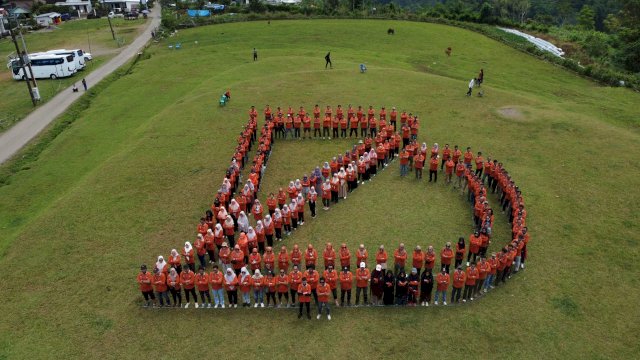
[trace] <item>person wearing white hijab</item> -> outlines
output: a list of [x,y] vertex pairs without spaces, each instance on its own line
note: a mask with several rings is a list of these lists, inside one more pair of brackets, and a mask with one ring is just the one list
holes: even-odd
[[170,265],[174,267],[176,270],[179,275],[182,272],[181,259],[180,255],[176,249],[172,249],[170,254],[169,261]]
[[[240,272],[240,276],[239,283],[240,285],[247,284],[247,283],[252,284],[252,279],[246,267],[242,267]],[[250,290],[246,292],[241,290],[242,294],[243,302],[243,307],[250,307],[250,295],[251,291]]]
[[339,198],[340,180],[338,176],[338,173],[335,173],[331,181],[331,198],[332,202],[337,204],[339,202]]
[[322,186],[322,199],[323,207],[324,211],[329,210],[331,195],[331,187],[330,180],[327,178],[324,182]]
[[[229,213],[233,220],[236,222],[240,212],[241,211],[239,203],[234,199],[231,199],[229,207]],[[237,222],[233,230],[238,230],[237,227]]]
[[324,172],[328,173],[330,175],[328,176],[322,176],[322,180],[323,182],[330,178],[331,169],[330,166],[329,162],[324,162],[323,167]]
[[182,307],[182,300],[180,282],[179,275],[173,266],[169,271],[167,278],[167,283],[168,287],[173,299],[173,307]]
[[231,216],[232,215],[227,215],[227,217],[224,222],[223,227],[225,229],[225,233],[229,233],[227,235],[227,240],[232,248],[235,244],[235,234],[234,230],[235,226],[235,222]]
[[240,211],[237,221],[237,226],[239,231],[247,233],[248,231],[249,225],[249,221],[244,211]]
[[315,187],[310,187],[309,191],[307,195],[308,202],[311,214],[311,217],[314,218],[316,217],[316,202],[318,194],[317,193],[315,189]]
[[370,168],[370,173],[372,177],[375,177],[377,173],[377,154],[373,148],[369,151],[368,156],[369,154]]
[[253,287],[254,291],[254,307],[257,308],[258,306],[263,307],[264,307],[264,290],[262,286],[261,287],[263,277],[259,269],[256,269],[254,274],[252,277],[254,285]]
[[238,303],[237,292],[238,280],[232,268],[228,268],[224,276],[224,280],[226,285],[228,299],[230,308],[232,307],[237,308],[237,301]]
[[[291,216],[289,207],[286,203],[283,207],[282,212],[281,210],[284,226],[284,230],[287,236],[291,234]],[[287,219],[289,219],[288,223],[287,225]]]
[[167,267],[167,263],[164,259],[161,255],[157,257],[156,268],[162,273],[166,273],[168,269]]
[[298,221],[299,225],[304,225],[304,206],[305,200],[302,194],[298,194],[296,201],[296,210],[298,214]]
[[347,198],[347,184],[346,179],[347,175],[344,167],[341,167],[338,173],[338,177],[340,181],[339,193],[338,196],[345,199]]
[[186,241],[183,250],[183,256],[185,257],[185,261],[188,265],[188,266],[193,272],[195,269],[195,262],[194,251],[192,246],[190,242]]
[[296,230],[298,226],[298,217],[297,206],[297,202],[296,198],[292,198],[290,203],[289,208],[291,216],[291,220],[292,230]]
[[223,206],[221,206],[216,217],[218,221],[218,225],[219,224],[223,223],[228,215],[228,213],[225,207]]
[[253,227],[249,226],[249,228],[247,234],[249,252],[251,252],[253,249],[258,247],[257,239],[257,235]]

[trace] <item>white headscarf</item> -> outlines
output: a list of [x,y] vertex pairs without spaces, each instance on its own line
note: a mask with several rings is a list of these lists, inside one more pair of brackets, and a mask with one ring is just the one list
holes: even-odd
[[241,270],[241,281],[243,281],[248,277],[250,277],[250,275],[246,267],[242,267]]
[[232,269],[230,268],[228,268],[224,276],[225,279],[227,283],[231,283],[236,277],[236,276]]
[[179,255],[176,249],[172,249],[171,252],[171,257],[174,259],[178,257]]
[[189,253],[192,249],[192,247],[191,243],[187,241],[186,243],[185,241],[185,245],[184,247],[185,253]]
[[[261,231],[263,229],[264,225],[263,226],[263,221],[259,220],[258,219],[256,226],[255,231]],[[271,217],[270,215],[266,215],[265,217],[265,221],[268,217],[269,218],[269,222],[271,222]]]
[[249,226],[248,230],[247,235],[248,240],[251,241],[257,238],[257,236],[253,227]]
[[232,213],[238,210],[240,206],[239,206],[238,202],[234,199],[231,199],[229,207],[229,209]]
[[302,185],[300,180],[298,179],[297,178],[295,182],[295,186],[299,191],[302,187]]
[[171,268],[169,272],[169,277],[171,280],[172,281],[176,281],[179,275],[178,275],[176,270],[174,269],[176,268]]
[[164,269],[164,268],[167,264],[163,257],[164,256],[158,256],[156,264],[156,268],[158,268],[159,272],[162,273]]
[[241,211],[238,217],[237,221],[239,230],[245,232],[245,233],[248,232],[249,225],[249,221],[244,211]]

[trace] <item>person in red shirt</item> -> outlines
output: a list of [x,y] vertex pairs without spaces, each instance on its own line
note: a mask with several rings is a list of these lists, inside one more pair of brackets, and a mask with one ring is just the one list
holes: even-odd
[[182,300],[181,291],[180,278],[178,273],[175,268],[172,267],[166,277],[166,283],[171,294],[173,299],[173,307],[182,307]]
[[475,175],[480,177],[482,174],[484,166],[484,160],[482,156],[482,152],[478,152],[476,157],[475,160],[476,168]]
[[228,299],[229,303],[229,307],[237,308],[237,304],[238,300],[237,295],[237,291],[239,279],[231,268],[228,268],[225,273],[223,281],[224,281],[224,286],[227,292]]
[[154,286],[156,294],[159,300],[159,306],[164,308],[164,303],[166,300],[167,306],[171,305],[169,300],[167,284],[166,279],[166,274],[162,271],[161,271],[156,267],[154,270],[154,274],[152,278],[152,282]]
[[[275,279],[278,296],[278,306],[280,309],[284,304],[287,308],[290,307],[288,294],[289,288],[289,278],[284,268],[279,269],[279,274]],[[285,300],[283,304],[282,300],[283,296]]]
[[335,266],[336,254],[335,249],[333,248],[331,243],[327,243],[325,249],[323,253],[324,262],[325,270],[331,265],[331,266]]
[[190,268],[186,267],[180,274],[180,282],[184,290],[185,294],[186,301],[185,308],[188,308],[190,301],[190,296],[192,296],[197,309],[199,306],[197,300],[195,289],[196,281],[196,277],[194,273]]
[[335,271],[333,266],[329,266],[328,269],[323,272],[323,275],[327,283],[330,287],[336,306],[339,306],[337,295],[337,284],[339,275],[337,271]]
[[356,264],[358,264],[362,262],[367,263],[368,256],[368,252],[365,247],[364,244],[360,244],[357,251],[356,252]]
[[331,320],[329,301],[329,295],[331,292],[330,286],[325,282],[325,277],[320,277],[319,284],[317,288],[318,300],[319,303],[318,308],[318,313],[317,317],[318,321],[321,318],[322,310],[326,308],[327,318],[329,320]]
[[224,281],[223,274],[220,272],[217,264],[213,264],[212,270],[209,274],[209,281],[211,285],[214,301],[214,308],[219,308],[217,307],[225,308],[224,295],[223,291]]
[[488,265],[489,263],[489,268],[486,279],[485,279],[483,292],[486,293],[489,289],[493,289],[494,287],[493,283],[496,278],[496,276],[498,265],[498,261],[496,253],[492,253],[491,258],[487,260]]
[[444,306],[447,306],[446,299],[446,292],[448,288],[450,281],[450,275],[446,272],[444,268],[440,272],[436,277],[436,284],[437,284],[434,304],[437,306],[439,297],[440,295]]
[[462,269],[462,266],[458,266],[453,275],[453,290],[451,296],[451,302],[454,303],[454,301],[458,303],[462,294],[462,289],[465,285],[466,277],[465,273]]
[[318,256],[316,250],[314,249],[312,244],[309,244],[307,249],[304,254],[306,268],[308,269],[312,267],[314,267],[315,268]]
[[307,282],[307,278],[303,277],[300,284],[297,289],[297,292],[299,300],[299,312],[298,319],[302,318],[303,306],[306,306],[307,316],[308,320],[311,318],[310,313],[311,286]]
[[380,264],[383,270],[387,270],[387,262],[388,256],[384,248],[384,245],[380,245],[378,252],[376,252],[376,264]]
[[298,265],[294,263],[292,271],[289,273],[288,277],[290,286],[291,304],[293,306],[295,306],[297,290],[303,276],[303,273],[299,271]]
[[400,154],[400,176],[403,177],[407,175],[408,171],[409,157],[410,159],[410,155],[405,146]]
[[271,270],[267,270],[266,275],[263,279],[263,288],[266,294],[266,307],[276,307],[276,300],[275,293],[276,295],[277,285],[276,278]]
[[211,296],[209,290],[209,276],[205,273],[203,265],[198,268],[198,274],[195,275],[195,280],[198,291],[199,292],[202,305],[200,306],[211,308],[212,306]]
[[425,257],[425,253],[424,253],[419,245],[417,245],[414,250],[412,256],[412,268],[416,268],[418,277],[420,277],[420,275],[424,262]]
[[153,292],[153,276],[147,271],[147,267],[144,263],[140,268],[141,270],[137,277],[137,281],[144,298],[145,302],[144,307],[152,306],[153,302],[155,302],[155,296]]
[[245,266],[245,256],[239,245],[235,244],[234,249],[231,253],[230,257],[233,268],[237,276],[240,275],[241,268]]
[[458,181],[456,186],[454,186],[454,189],[460,188],[463,192],[464,190],[464,186],[466,186],[466,168],[462,160],[463,159],[458,159],[457,166],[456,164],[455,170]]
[[341,137],[346,138],[347,134],[347,130],[348,122],[347,118],[344,117],[339,120],[340,130]]
[[466,277],[465,285],[463,297],[463,302],[469,300],[474,301],[473,294],[476,286],[476,282],[479,277],[479,272],[476,266],[475,261],[470,267],[466,269],[465,277]]
[[467,266],[469,266],[470,261],[472,254],[473,256],[473,262],[475,263],[480,250],[480,247],[482,243],[482,237],[481,239],[480,234],[477,230],[469,237],[470,245],[469,250],[467,258]]
[[420,152],[414,156],[413,159],[413,165],[415,169],[416,179],[421,179],[425,160],[423,155]]
[[451,158],[447,160],[446,159],[446,163],[443,159],[443,162],[445,166],[445,184],[450,184],[452,180],[452,176],[455,165],[455,164]]
[[438,160],[438,155],[435,155],[431,157],[429,164],[429,182],[431,182],[433,176],[433,182],[437,184],[437,173],[439,161]]
[[482,256],[476,266],[479,275],[476,282],[476,286],[474,290],[474,295],[477,297],[482,295],[482,288],[487,277],[491,269],[491,267],[484,256]]
[[405,269],[405,265],[408,254],[405,248],[404,243],[400,243],[399,248],[394,251],[394,269],[396,276],[399,274],[400,270],[404,271]]
[[362,291],[364,298],[363,306],[369,305],[368,300],[368,287],[370,280],[370,271],[366,268],[366,264],[364,262],[360,262],[360,267],[356,271],[356,296],[355,305],[359,307],[360,294]]
[[340,268],[342,268],[346,267],[350,270],[350,261],[351,257],[350,252],[345,243],[342,243],[341,246],[339,253],[340,261]]
[[451,243],[447,242],[445,246],[446,247],[441,250],[441,268],[445,270],[448,275],[449,275],[451,262],[454,256],[454,252],[451,248]]
[[[342,272],[340,273],[339,278],[340,286],[341,290],[340,297],[341,298],[340,303],[342,307],[351,305],[351,292],[352,287],[353,277],[352,273],[347,269],[349,268],[344,267]],[[348,302],[345,303],[345,294]]]

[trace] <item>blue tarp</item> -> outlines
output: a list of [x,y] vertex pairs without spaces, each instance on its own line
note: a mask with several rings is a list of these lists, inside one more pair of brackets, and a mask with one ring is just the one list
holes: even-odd
[[188,15],[191,17],[201,17],[210,16],[210,10],[187,10]]

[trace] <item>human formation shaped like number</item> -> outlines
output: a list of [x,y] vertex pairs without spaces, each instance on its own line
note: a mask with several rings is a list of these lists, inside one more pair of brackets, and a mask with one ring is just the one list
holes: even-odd
[[[330,319],[329,297],[338,306],[350,306],[354,280],[356,291],[354,305],[447,305],[447,292],[451,286],[451,302],[470,301],[509,279],[512,273],[524,268],[529,237],[526,225],[526,212],[521,192],[501,163],[490,158],[484,159],[480,151],[475,156],[468,146],[464,154],[459,147],[417,144],[419,118],[404,111],[398,115],[395,106],[388,115],[384,107],[376,114],[372,107],[365,113],[360,105],[356,111],[350,104],[345,112],[339,104],[334,114],[330,106],[325,107],[323,119],[318,104],[309,115],[302,106],[296,114],[290,106],[286,113],[279,107],[274,111],[267,105],[264,111],[265,124],[258,129],[258,111],[252,106],[249,112],[249,120],[238,138],[233,158],[211,207],[197,225],[195,243],[186,242],[181,250],[172,249],[167,261],[159,255],[151,273],[144,264],[136,279],[145,301],[144,306],[183,307],[182,291],[185,296],[184,309],[193,301],[195,308],[236,308],[241,300],[243,307],[289,307],[298,305],[300,318],[305,307],[310,318],[309,304],[313,297],[319,317],[324,309]],[[439,253],[439,267],[433,272],[438,255],[431,244],[424,252],[419,245],[413,250],[409,275],[405,271],[410,253],[401,242],[390,260],[383,244],[371,256],[363,243],[352,253],[344,242],[337,250],[328,242],[321,257],[311,243],[304,250],[294,243],[290,252],[284,244],[276,254],[272,247],[305,223],[305,213],[308,206],[312,220],[317,217],[316,204],[319,197],[326,212],[359,187],[370,181],[398,157],[400,163],[400,176],[407,176],[411,170],[420,181],[423,167],[429,168],[429,182],[437,182],[438,171],[445,175],[444,184],[458,190],[469,201],[474,223],[474,231],[469,237],[468,247],[463,236],[454,246],[448,241]],[[347,137],[359,137],[358,143],[343,155],[338,155],[299,180],[291,181],[286,189],[280,188],[278,194],[269,194],[265,208],[256,197],[275,141],[312,138],[316,138]],[[486,253],[491,242],[494,214],[486,198],[489,192],[497,195],[502,213],[506,213],[512,226],[512,241],[496,253]],[[257,146],[252,162],[247,162],[253,146]],[[241,173],[246,169],[249,173],[243,186]],[[324,271],[316,270],[322,260]],[[401,125],[396,132],[398,116]]]

